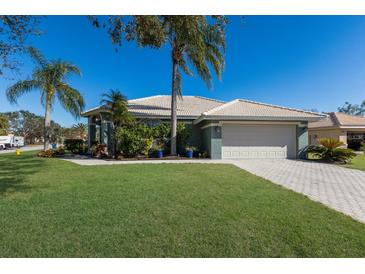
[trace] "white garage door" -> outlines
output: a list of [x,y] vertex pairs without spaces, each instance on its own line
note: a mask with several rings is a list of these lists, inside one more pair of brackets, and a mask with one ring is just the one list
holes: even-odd
[[228,124],[224,124],[222,134],[222,159],[253,158],[296,158],[296,129],[295,125],[250,125]]

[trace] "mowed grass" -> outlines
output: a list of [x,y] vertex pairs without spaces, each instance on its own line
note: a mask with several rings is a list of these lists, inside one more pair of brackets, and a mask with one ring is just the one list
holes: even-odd
[[350,163],[346,165],[347,167],[356,169],[363,170],[365,171],[365,155],[358,155],[352,159]]
[[107,166],[80,166],[61,160],[36,158],[33,153],[25,153],[21,156],[9,155],[0,155],[0,257],[7,257],[363,257],[365,253],[365,225],[312,201],[301,195],[285,189],[230,165],[178,164],[123,165]]

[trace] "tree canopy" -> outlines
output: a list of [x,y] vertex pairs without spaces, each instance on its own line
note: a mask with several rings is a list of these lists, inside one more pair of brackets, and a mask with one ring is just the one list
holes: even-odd
[[21,15],[13,16],[8,16],[2,15],[0,18],[0,76],[6,75],[6,71],[17,71],[21,64],[20,58],[21,54],[26,53],[28,48],[27,41],[29,36],[37,36],[42,33],[39,27],[41,17],[35,16],[25,16]]
[[345,102],[345,104],[341,107],[338,108],[338,111],[344,113],[351,115],[362,116],[364,116],[365,114],[365,99],[360,105],[358,104],[350,104],[349,102]]

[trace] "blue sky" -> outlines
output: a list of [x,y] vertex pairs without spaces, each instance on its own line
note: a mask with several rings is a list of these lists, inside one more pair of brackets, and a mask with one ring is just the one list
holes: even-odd
[[[359,104],[365,97],[365,17],[347,16],[249,16],[243,17],[229,17],[230,23],[227,28],[227,44],[226,63],[222,81],[214,80],[214,88],[209,90],[198,77],[183,77],[183,95],[198,95],[227,101],[237,98],[242,98],[291,107],[306,109],[317,109],[321,111],[334,111],[346,101]],[[71,84],[82,92],[86,101],[86,109],[99,105],[101,94],[109,89],[120,89],[129,99],[160,94],[169,94],[171,87],[171,69],[170,54],[168,46],[158,50],[138,48],[134,43],[126,43],[116,52],[104,30],[93,28],[84,16],[48,16],[42,25],[45,34],[32,40],[32,45],[36,46],[50,59],[65,59],[78,65],[82,72],[82,77],[71,77]],[[0,79],[0,112],[25,109],[43,116],[44,111],[40,104],[40,96],[36,90],[20,98],[17,105],[10,105],[5,98],[5,90],[13,81]],[[51,118],[65,126],[69,126],[76,122],[73,117],[56,104]],[[25,64],[17,78],[26,78],[31,71],[32,63],[25,59]]]

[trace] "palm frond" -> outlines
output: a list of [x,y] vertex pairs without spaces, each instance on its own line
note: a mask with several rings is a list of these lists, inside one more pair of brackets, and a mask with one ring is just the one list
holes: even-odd
[[37,89],[41,87],[41,83],[36,80],[22,80],[24,81],[19,81],[13,85],[9,87],[6,91],[6,95],[8,99],[11,103],[15,104],[20,96],[33,90],[33,89]]
[[57,92],[57,96],[62,106],[68,111],[75,117],[78,118],[83,110],[85,105],[84,102],[83,98],[80,92],[77,90],[64,83],[59,83],[56,87]]
[[39,50],[33,47],[29,47],[28,50],[29,53],[32,58],[37,64],[43,68],[44,68],[48,65],[48,61],[46,59],[41,53]]

